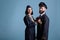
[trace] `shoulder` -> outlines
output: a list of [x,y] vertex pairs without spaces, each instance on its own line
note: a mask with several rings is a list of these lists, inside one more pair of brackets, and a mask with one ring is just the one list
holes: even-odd
[[49,17],[47,15],[43,16],[45,17],[45,20],[49,21]]
[[26,18],[26,16],[24,16],[23,20],[27,19]]
[[29,16],[27,15],[25,15],[23,19],[24,20],[30,19],[29,18]]
[[27,16],[24,16],[24,20],[26,17]]

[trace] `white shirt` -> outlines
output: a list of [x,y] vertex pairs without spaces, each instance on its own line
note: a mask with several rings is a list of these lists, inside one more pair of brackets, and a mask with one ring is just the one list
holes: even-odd
[[46,13],[45,12],[40,15],[42,16]]

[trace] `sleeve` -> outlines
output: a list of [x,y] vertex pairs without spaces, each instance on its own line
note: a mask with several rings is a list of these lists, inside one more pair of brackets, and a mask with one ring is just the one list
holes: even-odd
[[44,33],[46,33],[47,35],[49,28],[49,18],[47,17],[45,17],[44,24]]
[[24,21],[25,25],[29,27],[31,27],[35,25],[33,22],[29,21],[30,20],[26,17],[25,16]]

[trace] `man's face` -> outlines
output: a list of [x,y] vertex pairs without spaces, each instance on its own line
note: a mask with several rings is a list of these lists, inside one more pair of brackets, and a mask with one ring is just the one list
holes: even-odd
[[41,14],[46,11],[46,8],[44,7],[39,7],[39,13]]

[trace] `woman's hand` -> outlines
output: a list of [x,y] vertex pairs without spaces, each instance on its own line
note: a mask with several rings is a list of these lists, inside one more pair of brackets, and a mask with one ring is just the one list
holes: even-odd
[[41,24],[42,24],[42,23],[41,19],[38,19],[37,22]]

